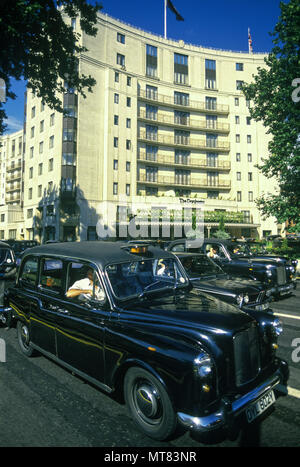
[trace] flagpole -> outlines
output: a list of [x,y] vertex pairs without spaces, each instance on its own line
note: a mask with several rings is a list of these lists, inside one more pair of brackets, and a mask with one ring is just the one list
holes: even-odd
[[167,0],[164,0],[164,37],[166,40],[167,36]]

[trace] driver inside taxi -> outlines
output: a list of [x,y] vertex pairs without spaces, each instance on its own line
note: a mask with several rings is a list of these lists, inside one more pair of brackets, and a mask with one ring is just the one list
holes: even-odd
[[105,300],[105,293],[97,280],[98,284],[97,286],[96,283],[94,288],[94,272],[92,268],[88,268],[86,273],[87,277],[76,281],[68,290],[65,295],[69,298],[77,298],[80,300],[85,300],[91,298],[93,295],[93,289],[95,292],[95,298],[98,300]]

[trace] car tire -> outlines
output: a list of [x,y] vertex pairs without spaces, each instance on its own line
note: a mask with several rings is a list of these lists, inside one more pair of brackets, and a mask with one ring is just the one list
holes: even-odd
[[35,351],[31,346],[30,341],[30,333],[29,328],[27,324],[19,320],[17,323],[17,336],[19,345],[22,352],[22,353],[28,357],[30,357],[34,356],[36,352]]
[[170,399],[165,389],[158,379],[153,376],[150,372],[138,367],[132,367],[126,373],[124,381],[124,395],[127,406],[135,422],[142,431],[148,436],[157,440],[165,440],[171,436],[175,431],[177,423],[177,417]]

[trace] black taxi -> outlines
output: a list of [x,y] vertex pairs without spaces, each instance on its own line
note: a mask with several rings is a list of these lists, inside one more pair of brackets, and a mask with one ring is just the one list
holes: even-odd
[[9,325],[11,318],[11,311],[10,307],[5,306],[4,299],[5,291],[15,282],[16,276],[16,260],[15,255],[12,249],[8,243],[4,242],[0,242],[0,323],[3,325]]
[[272,413],[277,397],[287,393],[288,365],[276,356],[277,339],[282,330],[280,322],[267,312],[257,312],[250,315],[233,306],[194,289],[178,259],[171,253],[149,245],[105,242],[96,242],[60,243],[32,248],[24,253],[15,286],[6,293],[7,306],[11,306],[16,323],[18,342],[23,353],[29,357],[38,351],[109,393],[116,392],[123,396],[133,419],[141,430],[150,437],[161,440],[167,439],[175,430],[178,423],[190,430],[201,432],[221,430],[229,437],[237,437],[240,427]]

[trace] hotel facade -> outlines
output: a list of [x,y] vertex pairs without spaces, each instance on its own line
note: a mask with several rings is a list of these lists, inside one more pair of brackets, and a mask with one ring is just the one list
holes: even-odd
[[254,201],[263,192],[275,192],[274,182],[263,177],[256,166],[268,155],[268,136],[264,127],[250,118],[249,105],[240,89],[243,82],[251,82],[259,67],[264,67],[264,54],[224,51],[190,45],[156,36],[100,13],[98,17],[98,33],[96,37],[87,36],[78,29],[79,24],[66,18],[81,36],[80,42],[89,50],[79,57],[79,69],[81,73],[93,76],[97,83],[85,99],[70,88],[62,98],[64,109],[68,111],[68,117],[53,111],[31,92],[27,92],[23,138],[24,146],[21,163],[20,195],[18,200],[7,191],[9,177],[7,154],[1,157],[6,159],[5,176],[6,196],[1,198],[0,214],[17,209],[19,217],[17,232],[13,233],[9,221],[0,225],[2,239],[14,235],[20,239],[35,239],[41,242],[53,239],[62,240],[83,240],[97,238],[96,227],[104,203],[120,203],[120,199],[133,203],[164,205],[167,199],[203,203],[206,237],[218,229],[220,217],[224,219],[226,230],[235,236],[255,237],[278,233],[280,228],[272,217],[263,221]]

